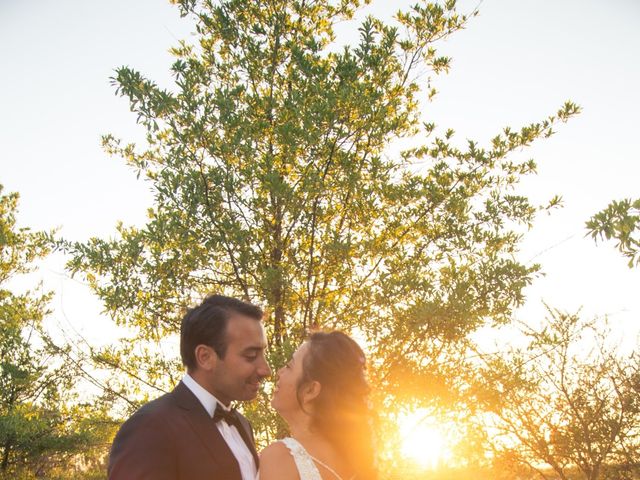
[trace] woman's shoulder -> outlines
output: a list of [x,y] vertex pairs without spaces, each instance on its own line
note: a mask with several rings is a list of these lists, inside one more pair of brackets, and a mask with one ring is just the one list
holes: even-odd
[[293,458],[287,445],[282,441],[277,441],[264,448],[260,455],[260,480],[283,479],[299,479],[298,471]]
[[289,451],[285,444],[283,440],[281,440],[272,443],[262,450],[259,457],[273,458],[277,459],[286,457],[290,456]]

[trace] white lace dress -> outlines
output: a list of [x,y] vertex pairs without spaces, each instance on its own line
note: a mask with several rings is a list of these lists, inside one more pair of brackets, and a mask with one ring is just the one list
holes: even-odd
[[[300,480],[323,480],[316,465],[316,463],[323,466],[325,468],[338,480],[343,480],[332,468],[310,455],[298,441],[293,438],[288,437],[281,440],[281,441],[289,450],[294,460],[299,474]],[[257,480],[259,480],[259,474],[258,472]],[[353,480],[353,478],[348,480]]]

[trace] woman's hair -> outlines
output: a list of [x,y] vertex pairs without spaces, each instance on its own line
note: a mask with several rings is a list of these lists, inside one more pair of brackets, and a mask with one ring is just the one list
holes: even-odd
[[301,405],[301,391],[304,385],[312,381],[318,381],[321,386],[320,394],[312,400],[313,412],[308,412],[311,416],[311,428],[325,437],[344,458],[357,476],[357,480],[375,480],[377,476],[374,457],[372,422],[372,414],[368,401],[369,387],[365,377],[365,356],[358,344],[344,333],[337,331],[312,333],[308,340],[309,347],[302,364],[302,375],[297,386],[298,401]]

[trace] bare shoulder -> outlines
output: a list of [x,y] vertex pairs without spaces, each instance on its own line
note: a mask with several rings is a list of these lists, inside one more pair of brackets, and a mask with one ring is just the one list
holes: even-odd
[[260,480],[299,480],[299,475],[295,463],[287,447],[281,442],[274,442],[265,448],[260,455]]
[[284,462],[291,463],[292,466],[295,466],[295,464],[289,450],[284,443],[278,441],[271,444],[261,451],[260,456],[260,463],[262,468],[263,462],[274,463]]

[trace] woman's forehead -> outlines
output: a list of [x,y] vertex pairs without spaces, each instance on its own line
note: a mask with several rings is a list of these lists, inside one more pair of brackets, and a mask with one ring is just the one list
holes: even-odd
[[309,347],[309,346],[308,342],[305,342],[294,352],[293,356],[294,360],[300,360],[305,354]]

